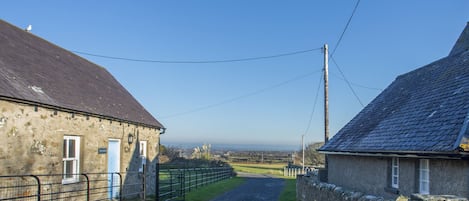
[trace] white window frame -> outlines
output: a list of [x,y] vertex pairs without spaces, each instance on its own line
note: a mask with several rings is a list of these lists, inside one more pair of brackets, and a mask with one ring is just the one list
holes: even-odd
[[419,162],[419,193],[422,194],[430,194],[430,166],[429,159],[420,159]]
[[[62,183],[65,184],[79,182],[80,157],[80,137],[78,136],[64,136],[63,141],[64,139],[63,149],[64,152],[62,156],[63,158],[63,172]],[[74,140],[75,142],[74,147],[75,145],[75,150],[74,157],[70,157],[69,154],[70,148],[69,144],[70,140]],[[67,171],[66,162],[72,162],[72,172],[71,170],[72,175],[71,177],[67,177]]]
[[145,157],[146,159],[147,155],[147,141],[140,141],[139,152],[140,157]]
[[147,150],[147,141],[139,141],[139,153],[141,160],[141,166],[139,168],[139,172],[143,172],[143,168],[145,164],[146,166]]
[[399,158],[395,157],[392,158],[392,162],[391,169],[392,167],[391,174],[391,185],[392,187],[397,189],[399,186]]

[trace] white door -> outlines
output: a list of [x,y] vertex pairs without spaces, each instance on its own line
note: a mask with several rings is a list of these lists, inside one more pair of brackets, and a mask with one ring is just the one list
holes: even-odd
[[113,139],[109,139],[108,146],[108,171],[109,175],[108,178],[108,182],[109,198],[118,198],[119,196],[119,188],[120,182],[119,180],[120,178],[118,174],[115,173],[120,172],[120,140]]

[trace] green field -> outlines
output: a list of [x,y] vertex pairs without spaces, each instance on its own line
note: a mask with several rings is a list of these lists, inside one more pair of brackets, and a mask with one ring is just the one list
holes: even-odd
[[[296,181],[295,179],[283,177],[283,169],[286,164],[256,164],[234,163],[230,163],[236,172],[240,172],[271,175],[280,178],[284,178],[285,186],[280,195],[279,201],[296,201]],[[209,200],[215,198],[215,197],[240,185],[244,182],[243,178],[236,177],[231,179],[222,181],[203,187],[191,192],[186,195],[186,200],[191,201],[198,201]]]
[[286,165],[284,163],[278,164],[255,164],[235,163],[230,163],[230,164],[234,169],[237,172],[242,172],[260,174],[265,174],[282,177],[283,175],[283,169]]

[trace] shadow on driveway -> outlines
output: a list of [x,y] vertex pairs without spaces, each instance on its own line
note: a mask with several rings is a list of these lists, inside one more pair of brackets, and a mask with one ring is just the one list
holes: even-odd
[[285,184],[283,179],[273,177],[268,175],[264,175],[247,173],[238,172],[238,176],[246,178],[245,182],[236,188],[223,194],[220,196],[210,201],[274,201],[278,200],[281,192]]

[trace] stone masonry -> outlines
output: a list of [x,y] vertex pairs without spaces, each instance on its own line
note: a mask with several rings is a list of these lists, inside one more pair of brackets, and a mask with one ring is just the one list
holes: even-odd
[[[140,156],[137,150],[138,140],[147,142],[147,170],[155,175],[156,158],[158,151],[159,130],[103,118],[44,108],[31,105],[0,100],[0,147],[0,175],[45,174],[63,174],[62,160],[63,150],[63,135],[80,136],[80,173],[107,173],[107,153],[98,154],[98,148],[107,149],[109,139],[120,139],[120,171],[132,170],[136,172],[141,161],[136,159]],[[134,142],[130,145],[127,140],[129,133],[134,135]],[[153,179],[147,179],[147,187],[155,186]]]
[[372,195],[368,195],[362,192],[350,190],[333,184],[328,183],[320,182],[317,175],[313,175],[298,175],[297,177],[296,190],[297,188],[296,196],[296,200],[301,201],[395,201],[462,201],[468,201],[467,198],[450,195],[430,195],[412,194],[409,198],[404,196],[400,196],[394,199],[386,199],[382,197]]

